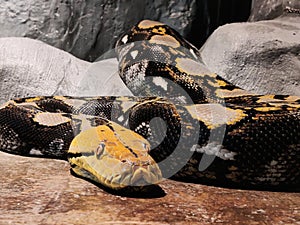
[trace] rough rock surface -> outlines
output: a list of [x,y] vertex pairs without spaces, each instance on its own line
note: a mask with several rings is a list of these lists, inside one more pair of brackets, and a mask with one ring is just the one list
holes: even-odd
[[253,0],[252,3],[251,16],[250,14],[249,21],[253,22],[254,21],[264,20],[273,19],[283,14],[284,7],[283,6],[283,1],[281,0]]
[[63,161],[48,159],[20,157],[0,152],[0,197],[0,224],[90,224],[213,224],[217,223],[224,224],[297,224],[300,219],[299,209],[300,199],[299,193],[267,192],[240,190],[234,190],[166,180],[160,184],[162,191],[158,193],[150,193],[149,198],[141,198],[127,197],[109,194],[98,187],[84,180],[71,176],[69,170],[69,164]]
[[52,0],[48,1],[42,0],[28,0],[24,1],[12,0],[1,1],[0,14],[0,37],[15,36],[19,36],[28,37],[41,40],[51,45],[67,51],[81,59],[92,61],[113,47],[117,38],[134,24],[144,18],[162,21],[176,28],[181,34],[185,35],[190,29],[190,25],[195,12],[194,5],[196,1],[192,0],[175,1],[175,0],[142,1],[138,0],[129,1],[93,0],[87,1],[79,0]]
[[300,54],[300,16],[294,15],[289,15],[272,20],[249,23],[239,23],[229,24],[221,27],[216,30],[201,49],[201,54],[204,62],[210,70],[219,74],[226,79],[241,87],[258,93],[289,94],[300,95]]
[[252,5],[251,14],[249,18],[249,21],[253,22],[254,21],[266,20],[273,19],[280,16],[280,15],[284,14],[285,9],[293,8],[300,9],[300,1],[298,0],[252,0]]
[[39,41],[26,38],[0,38],[0,90],[1,92],[0,103],[12,98],[41,95],[70,95],[74,96],[115,95],[131,95],[117,74],[117,63],[116,59],[112,59],[91,63],[78,59],[70,54]]

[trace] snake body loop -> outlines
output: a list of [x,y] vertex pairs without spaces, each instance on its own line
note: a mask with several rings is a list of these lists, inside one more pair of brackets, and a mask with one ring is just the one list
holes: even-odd
[[72,169],[79,176],[90,179],[106,187],[119,190],[130,186],[141,187],[158,183],[165,177],[171,177],[185,181],[242,188],[262,188],[272,190],[279,188],[299,188],[300,180],[300,97],[284,95],[260,95],[251,93],[234,85],[215,74],[209,72],[202,64],[200,55],[197,49],[185,40],[173,29],[159,22],[144,20],[120,37],[116,45],[119,62],[119,74],[123,81],[137,97],[80,97],[50,96],[13,99],[0,106],[0,149],[13,154],[68,159]]

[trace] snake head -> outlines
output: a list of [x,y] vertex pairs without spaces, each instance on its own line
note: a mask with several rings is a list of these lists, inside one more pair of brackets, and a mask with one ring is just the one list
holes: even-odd
[[74,172],[81,177],[87,178],[108,188],[116,190],[131,186],[146,186],[156,184],[162,180],[162,174],[157,164],[148,153],[150,148],[150,145],[147,140],[132,131],[110,121],[109,123],[85,130],[78,134],[73,140],[69,148],[68,155],[68,159]]

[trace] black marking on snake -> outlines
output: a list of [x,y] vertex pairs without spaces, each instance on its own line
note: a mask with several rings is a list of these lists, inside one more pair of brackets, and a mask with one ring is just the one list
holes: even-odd
[[67,154],[68,158],[73,158],[82,157],[83,155],[88,156],[90,156],[94,154],[92,153],[84,153],[86,154],[80,153],[69,153]]
[[[124,145],[126,148],[127,149],[131,152],[131,154],[137,158],[138,158],[138,156],[130,146],[126,145]],[[116,132],[113,127],[110,123],[107,123],[107,125],[114,133],[116,136]],[[122,141],[120,138],[119,140],[122,142]]]
[[284,100],[288,97],[290,96],[288,95],[274,95],[274,99],[283,100]]

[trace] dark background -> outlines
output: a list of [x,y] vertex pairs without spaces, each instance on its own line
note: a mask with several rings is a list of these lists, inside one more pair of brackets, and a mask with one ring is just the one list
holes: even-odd
[[200,48],[204,43],[209,36],[216,28],[220,26],[228,23],[239,22],[244,22],[248,20],[251,11],[251,7],[252,1],[250,0],[200,0],[196,1],[197,5],[196,10],[196,17],[191,27],[192,27],[190,32],[186,38],[197,47]]

